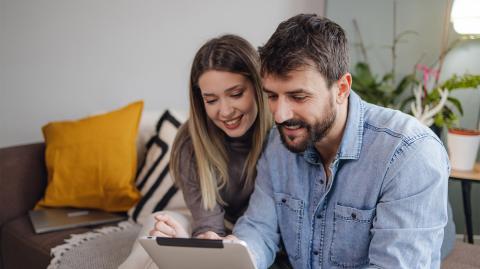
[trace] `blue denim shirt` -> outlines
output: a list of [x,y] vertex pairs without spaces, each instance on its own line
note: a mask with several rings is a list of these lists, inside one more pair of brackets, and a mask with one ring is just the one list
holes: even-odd
[[300,154],[289,152],[282,144],[278,131],[275,126],[271,131],[267,145],[257,165],[257,178],[248,209],[243,217],[239,219],[234,229],[234,234],[246,242],[254,255],[259,269],[267,268],[272,263],[282,241],[291,262],[295,268],[439,268],[443,229],[447,222],[447,186],[450,167],[446,151],[438,137],[412,117],[397,111],[368,104],[352,92],[349,98],[348,117],[343,137],[335,159],[330,168],[332,176],[328,181],[319,155],[313,146]]

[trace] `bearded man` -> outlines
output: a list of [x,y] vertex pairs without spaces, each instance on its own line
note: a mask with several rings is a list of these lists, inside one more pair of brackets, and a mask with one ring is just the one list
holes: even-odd
[[351,90],[352,78],[348,70],[348,47],[344,30],[333,21],[314,15],[301,14],[282,22],[267,43],[260,48],[261,70],[265,92],[268,96],[270,109],[275,119],[276,127],[272,129],[265,149],[258,163],[256,183],[246,214],[235,224],[234,235],[247,243],[256,260],[257,267],[261,269],[271,265],[282,241],[293,268],[439,268],[443,229],[447,221],[447,183],[450,169],[447,154],[439,138],[414,118],[401,112],[368,104]]

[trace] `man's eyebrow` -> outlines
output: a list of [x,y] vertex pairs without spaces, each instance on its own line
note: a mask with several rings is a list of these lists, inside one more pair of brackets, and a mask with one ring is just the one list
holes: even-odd
[[[224,90],[225,93],[230,93],[230,92],[243,87],[243,84],[239,84],[235,85]],[[203,93],[202,96],[207,97],[212,96],[216,96],[216,94],[210,93]]]
[[287,94],[310,94],[312,93],[304,89],[300,88],[299,89],[295,89],[287,92]]
[[[296,89],[288,91],[284,94],[292,95],[290,94],[310,94],[312,93],[304,89],[300,88],[298,89]],[[272,91],[264,87],[263,86],[263,91],[268,94],[274,94],[276,93]]]

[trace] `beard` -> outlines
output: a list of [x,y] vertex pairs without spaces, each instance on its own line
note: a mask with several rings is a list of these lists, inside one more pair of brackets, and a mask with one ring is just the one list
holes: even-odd
[[[298,119],[293,119],[285,121],[281,123],[277,123],[278,130],[280,134],[281,140],[285,147],[290,151],[294,153],[299,153],[304,152],[309,145],[313,145],[321,140],[328,134],[332,127],[335,121],[336,117],[336,113],[333,107],[333,102],[330,102],[329,106],[324,114],[325,116],[324,120],[318,121],[311,125],[302,120]],[[292,126],[298,126],[306,129],[306,135],[299,137],[286,135],[284,132],[284,128]]]

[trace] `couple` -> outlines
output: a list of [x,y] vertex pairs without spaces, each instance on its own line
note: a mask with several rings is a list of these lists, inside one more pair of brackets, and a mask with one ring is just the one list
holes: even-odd
[[[230,234],[227,223],[235,223],[231,237],[245,241],[253,254],[259,269],[269,268],[282,244],[293,268],[439,268],[443,229],[447,221],[447,181],[449,173],[448,157],[439,139],[427,128],[411,117],[396,111],[365,103],[351,89],[352,79],[348,71],[348,48],[344,30],[333,21],[314,15],[300,14],[282,22],[266,44],[259,49],[260,63],[256,52],[248,42],[238,37],[229,35],[210,40],[197,52],[192,65],[190,83],[190,118],[177,135],[171,157],[171,170],[184,195],[192,217],[172,212],[157,213],[143,231],[157,236],[220,239]],[[124,268],[146,268],[148,263],[139,262],[140,256],[149,257],[138,245],[124,264]],[[271,121],[268,106],[276,126],[270,130]]]

